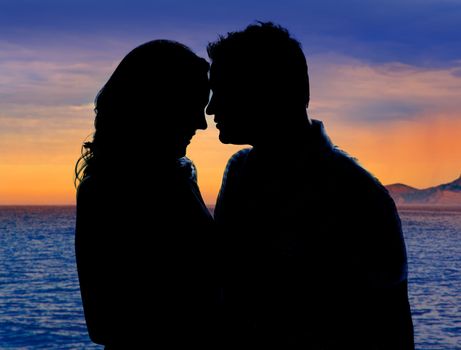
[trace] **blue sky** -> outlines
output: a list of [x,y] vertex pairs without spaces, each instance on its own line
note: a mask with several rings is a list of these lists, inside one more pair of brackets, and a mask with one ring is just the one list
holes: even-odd
[[79,0],[0,0],[0,29],[2,40],[33,45],[61,45],[65,40],[100,38],[111,39],[145,38],[171,33],[179,36],[196,50],[214,38],[219,33],[240,28],[257,19],[275,21],[289,28],[304,44],[307,53],[316,53],[330,51],[374,62],[396,61],[421,66],[437,66],[450,64],[461,57],[461,38],[458,27],[461,22],[461,2],[457,0],[373,0],[273,1],[217,0],[213,1],[167,0],[146,1],[126,0],[99,1]]
[[[381,65],[398,63],[417,68],[429,69],[450,68],[454,75],[461,76],[461,31],[457,28],[461,22],[461,0],[337,0],[305,1],[295,0],[275,1],[271,0],[261,1],[236,0],[232,1],[148,0],[0,0],[0,66],[0,74],[5,71],[11,75],[11,69],[18,69],[19,79],[27,79],[30,84],[46,83],[50,76],[47,70],[53,61],[60,70],[60,74],[85,75],[96,78],[100,81],[106,79],[111,68],[131,49],[142,42],[156,38],[173,38],[188,45],[201,55],[206,56],[205,48],[207,43],[216,39],[219,34],[242,28],[256,20],[271,20],[287,27],[302,44],[310,64],[335,63],[354,60],[362,64]],[[76,93],[64,99],[62,95],[42,99],[42,103],[86,103],[95,92],[88,90],[86,94]],[[41,95],[28,92],[21,97],[15,87],[4,88],[0,92],[0,102],[12,102],[16,100],[39,99]],[[28,69],[27,64],[36,65],[35,71]],[[74,63],[67,67],[61,67],[65,63]],[[16,67],[9,67],[13,60]],[[41,70],[39,62],[44,63]]]

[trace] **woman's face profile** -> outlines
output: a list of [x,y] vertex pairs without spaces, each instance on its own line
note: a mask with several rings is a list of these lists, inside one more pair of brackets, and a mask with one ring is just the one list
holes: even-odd
[[205,117],[205,109],[208,102],[210,90],[207,76],[205,72],[202,77],[186,84],[182,85],[175,99],[170,104],[166,117],[171,120],[173,148],[175,152],[175,157],[179,158],[186,155],[186,150],[197,130],[204,130],[208,127]]

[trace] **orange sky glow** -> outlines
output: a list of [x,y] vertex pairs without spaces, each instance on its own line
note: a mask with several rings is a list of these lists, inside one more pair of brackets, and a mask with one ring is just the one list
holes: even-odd
[[[323,121],[334,143],[358,159],[360,163],[375,175],[385,184],[401,182],[420,188],[427,187],[455,179],[461,173],[461,139],[458,134],[461,129],[461,120],[455,121],[441,117],[427,122],[409,122],[377,130],[364,127],[360,129],[351,128],[346,125],[329,125],[328,121]],[[26,153],[19,152],[10,154],[9,161],[0,163],[0,204],[75,204],[75,190],[73,186],[73,167],[79,153],[79,146],[86,133],[75,133],[54,150],[40,149],[23,149]],[[188,150],[188,156],[194,161],[198,168],[199,184],[204,198],[207,204],[214,204],[218,193],[224,168],[228,158],[242,146],[222,145],[217,138],[219,132],[212,126],[205,131],[198,132]],[[20,138],[28,138],[24,135],[15,140],[21,144]]]
[[[361,62],[349,60],[326,63],[314,56],[310,63],[311,87],[311,104],[308,111],[311,118],[322,120],[329,135],[334,143],[358,159],[360,163],[385,184],[400,182],[419,188],[424,188],[452,181],[461,174],[461,104],[458,93],[461,89],[461,76],[452,69],[424,69],[398,64],[371,66]],[[0,128],[8,131],[2,133],[0,140],[0,205],[19,204],[75,204],[75,189],[73,185],[73,167],[79,155],[82,142],[93,130],[93,107],[91,101],[84,104],[63,105],[58,103],[38,106],[33,104],[9,104],[0,111]],[[225,165],[229,157],[243,146],[224,145],[219,142],[212,116],[208,116],[208,130],[198,131],[188,150],[188,156],[197,164],[200,188],[206,203],[211,205],[215,203]],[[87,90],[96,91],[106,78],[101,76],[97,78],[85,77],[75,81]],[[66,80],[64,88],[59,86],[60,77],[56,74],[59,90],[53,92],[57,102],[71,85]]]

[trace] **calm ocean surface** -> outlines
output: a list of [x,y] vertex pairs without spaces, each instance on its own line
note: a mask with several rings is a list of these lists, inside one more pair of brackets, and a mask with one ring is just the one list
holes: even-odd
[[[84,322],[75,265],[74,248],[74,231],[75,209],[71,207],[0,207],[0,349],[103,349],[89,342]],[[461,211],[401,210],[401,214],[409,257],[410,289],[410,300],[412,307],[417,349],[461,349]]]

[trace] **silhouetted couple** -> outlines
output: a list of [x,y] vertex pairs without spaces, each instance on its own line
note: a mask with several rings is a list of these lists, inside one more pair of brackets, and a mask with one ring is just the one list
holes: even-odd
[[[212,61],[209,84],[207,62],[176,41],[156,40],[137,47],[125,57],[97,96],[94,140],[84,144],[83,154],[77,165],[78,190],[77,205],[76,254],[84,311],[91,340],[110,349],[203,348],[210,349],[413,349],[413,328],[408,300],[406,252],[398,214],[393,201],[383,186],[351,158],[331,144],[321,122],[308,118],[309,86],[306,60],[299,43],[284,29],[271,23],[259,23],[229,34],[207,47]],[[213,219],[203,201],[196,183],[196,171],[191,161],[185,157],[187,145],[197,129],[206,129],[204,110],[208,102],[210,85],[213,94],[207,108],[207,114],[213,114],[223,143],[252,145],[231,157],[226,168]]]

